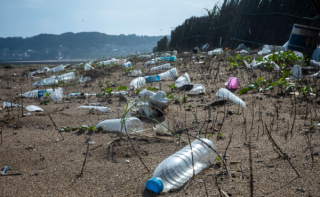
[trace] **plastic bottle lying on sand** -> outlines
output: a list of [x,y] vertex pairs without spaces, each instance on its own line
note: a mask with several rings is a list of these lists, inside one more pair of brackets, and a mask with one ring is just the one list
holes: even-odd
[[195,84],[194,87],[186,94],[196,94],[205,93],[205,87],[203,85],[199,84]]
[[160,80],[172,80],[176,78],[177,76],[178,78],[178,73],[176,69],[177,68],[173,68],[163,73],[157,74],[160,76]]
[[215,96],[215,101],[221,100],[226,99],[224,100],[228,99],[232,101],[234,103],[243,107],[246,107],[246,103],[237,96],[228,90],[229,89],[224,88],[220,88],[217,92]]
[[61,101],[61,100],[63,96],[63,89],[60,87],[53,90],[54,89],[49,89],[35,90],[29,91],[23,94],[20,94],[19,97],[36,98],[40,98],[44,97],[48,92],[50,95],[50,99],[53,101]]
[[131,90],[132,89],[141,88],[145,86],[146,81],[144,77],[139,77],[131,81],[129,86]]
[[[193,159],[191,152],[190,145],[185,146],[183,149],[161,162],[155,171],[152,178],[146,182],[146,188],[157,193],[164,192],[177,188],[181,186],[190,179],[193,175],[193,165],[194,167],[194,173],[197,174],[202,170],[210,165],[214,162],[217,157],[216,150],[217,150],[213,142],[207,139],[201,138],[202,141],[198,140],[198,139],[191,143],[193,155]],[[207,145],[208,145],[215,150],[210,149]]]
[[151,68],[150,70],[152,71],[164,69],[170,69],[171,68],[170,63],[166,63],[168,64],[165,64]]
[[144,77],[146,81],[146,83],[150,83],[160,81],[160,76],[159,75],[155,75],[153,76],[146,76]]
[[112,110],[111,109],[107,107],[93,106],[79,106],[78,109],[84,108],[87,109],[94,109],[98,110],[102,112],[112,112]]
[[121,132],[121,120],[125,120],[125,124],[122,125],[122,133],[126,134],[125,130],[129,134],[139,133],[143,132],[143,125],[142,123],[138,118],[134,117],[129,117],[131,118],[123,119],[111,119],[103,121],[97,124],[95,128],[103,127],[101,128],[108,131],[112,131]]
[[131,70],[129,74],[128,72],[128,76],[133,76],[137,77],[142,76],[142,72],[139,70],[132,70],[132,72]]

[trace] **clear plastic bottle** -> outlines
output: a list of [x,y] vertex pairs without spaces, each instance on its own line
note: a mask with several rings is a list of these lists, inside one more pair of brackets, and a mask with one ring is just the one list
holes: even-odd
[[129,84],[130,89],[134,89],[141,88],[145,86],[146,81],[144,77],[139,77],[135,79],[130,82],[130,86]]
[[[193,160],[192,156],[190,145],[188,145],[178,152],[161,162],[155,171],[152,178],[146,182],[146,188],[157,193],[169,191],[170,190],[181,186],[193,176],[193,167],[194,165],[194,173],[196,174],[213,163],[217,157],[217,154],[205,144],[206,143],[212,147],[215,150],[217,150],[213,142],[207,139],[201,138],[202,141],[198,140],[198,139],[191,143],[193,154]],[[194,164],[192,165],[192,160]]]
[[19,94],[19,97],[34,98],[40,98],[44,97],[48,92],[50,95],[50,99],[54,101],[61,101],[61,100],[63,96],[63,89],[60,87],[53,90],[53,89],[32,90],[27,92],[23,94]]
[[153,76],[146,76],[144,77],[146,81],[146,83],[150,83],[160,81],[160,76],[159,75],[155,75]]

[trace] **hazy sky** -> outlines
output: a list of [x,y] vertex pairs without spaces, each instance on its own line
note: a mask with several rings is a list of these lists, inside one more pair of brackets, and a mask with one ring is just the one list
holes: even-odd
[[[158,35],[169,35],[172,27],[176,27],[184,22],[184,20],[192,16],[203,16],[207,12],[202,8],[208,8],[212,9],[213,5],[219,0],[0,0],[0,37],[11,37],[16,36],[29,37],[42,33],[59,34],[67,32],[91,32],[93,31],[116,35],[121,34],[128,34],[147,35],[151,36]],[[222,0],[218,2],[222,3]]]

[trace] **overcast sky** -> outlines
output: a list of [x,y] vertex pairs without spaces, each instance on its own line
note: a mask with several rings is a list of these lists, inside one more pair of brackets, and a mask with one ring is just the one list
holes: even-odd
[[0,0],[0,37],[12,37],[16,36],[27,37],[37,35],[41,33],[58,34],[69,32],[98,32],[115,35],[122,34],[128,34],[147,35],[151,36],[158,35],[169,35],[172,27],[176,27],[184,22],[184,20],[192,16],[203,16],[206,12],[203,8],[212,8],[218,0]]

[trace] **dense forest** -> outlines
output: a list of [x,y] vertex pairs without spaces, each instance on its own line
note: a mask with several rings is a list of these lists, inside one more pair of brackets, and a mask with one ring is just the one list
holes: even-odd
[[[14,59],[14,56],[18,54],[23,57],[27,56],[31,59],[49,59],[56,58],[57,54],[61,54],[65,59],[66,57],[73,58],[101,58],[107,56],[111,53],[118,55],[136,52],[151,52],[156,43],[164,36],[138,36],[134,34],[128,35],[109,35],[97,32],[88,32],[74,33],[68,32],[60,35],[46,34],[41,34],[36,36],[24,38],[20,37],[16,37],[0,38],[0,51],[1,55],[0,58]],[[33,58],[29,57],[33,55]]]

